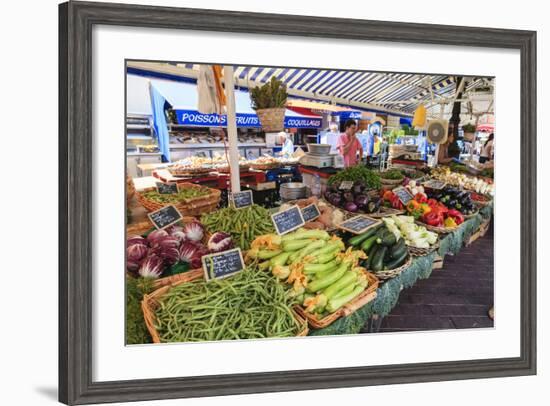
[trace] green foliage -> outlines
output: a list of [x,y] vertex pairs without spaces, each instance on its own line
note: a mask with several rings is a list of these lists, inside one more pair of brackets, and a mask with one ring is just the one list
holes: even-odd
[[328,183],[330,186],[336,182],[347,181],[353,181],[355,182],[360,181],[364,182],[367,189],[378,189],[381,187],[380,176],[378,173],[371,170],[362,165],[355,165],[342,170],[329,178]]
[[270,108],[281,108],[286,106],[287,96],[286,86],[284,83],[273,76],[270,81],[261,86],[250,89],[250,95],[252,103],[252,107],[254,110]]
[[150,293],[153,289],[153,280],[146,278],[140,278],[126,277],[126,324],[125,328],[126,338],[126,344],[138,344],[151,343],[152,340],[145,324],[141,307],[141,303],[144,294]]
[[401,127],[404,132],[405,135],[418,135],[419,131],[415,129],[406,124],[403,124],[402,127]]
[[476,129],[476,128],[473,124],[469,123],[462,126],[462,130],[466,133],[474,133]]

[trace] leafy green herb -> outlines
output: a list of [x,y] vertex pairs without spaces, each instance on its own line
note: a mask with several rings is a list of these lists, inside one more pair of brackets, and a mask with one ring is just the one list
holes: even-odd
[[286,87],[283,82],[279,80],[274,76],[273,76],[270,81],[261,86],[250,89],[250,96],[253,110],[271,108],[280,108],[285,106],[287,99]]
[[152,340],[145,324],[141,307],[141,303],[144,294],[150,293],[153,289],[153,280],[148,278],[135,278],[127,276],[126,279],[126,327],[126,345],[137,344],[151,343]]
[[404,176],[400,170],[396,169],[391,169],[380,173],[380,177],[384,179],[395,180],[400,180],[404,178]]
[[347,168],[330,177],[327,184],[331,185],[337,182],[346,181],[351,181],[356,182],[360,181],[364,183],[367,189],[378,189],[381,187],[380,176],[379,174],[361,165],[356,165]]

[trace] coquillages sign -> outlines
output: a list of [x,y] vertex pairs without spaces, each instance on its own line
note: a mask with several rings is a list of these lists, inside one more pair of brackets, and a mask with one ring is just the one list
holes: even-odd
[[[179,125],[200,126],[221,126],[223,127],[227,125],[227,115],[209,114],[203,114],[197,111],[191,110],[176,110],[176,115]],[[322,123],[321,118],[311,117],[303,117],[285,116],[284,125],[287,128],[321,128]],[[246,113],[237,113],[236,117],[237,127],[260,128],[261,126],[258,116],[254,114]]]

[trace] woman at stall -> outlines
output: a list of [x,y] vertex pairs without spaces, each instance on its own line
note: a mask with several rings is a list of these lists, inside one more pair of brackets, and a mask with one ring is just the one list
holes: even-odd
[[440,145],[439,149],[438,158],[438,163],[441,164],[449,164],[453,159],[449,152],[449,146],[453,143],[454,139],[454,135],[450,132],[447,139],[445,143]]
[[494,133],[491,133],[486,141],[482,147],[481,150],[479,161],[479,163],[483,164],[491,160],[492,160],[494,145]]
[[363,150],[360,142],[356,136],[357,129],[357,125],[355,121],[350,119],[345,122],[345,132],[340,135],[337,142],[337,148],[340,154],[343,158],[345,167],[356,165],[360,160],[363,155]]

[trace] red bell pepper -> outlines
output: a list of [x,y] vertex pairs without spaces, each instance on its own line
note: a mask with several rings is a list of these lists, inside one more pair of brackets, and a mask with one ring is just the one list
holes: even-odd
[[422,221],[427,224],[431,226],[440,227],[443,223],[443,215],[440,214],[433,211],[432,211],[428,213],[427,213],[422,216]]
[[431,198],[426,200],[428,201],[426,202],[429,206],[433,208],[434,207],[438,206],[439,204],[439,202],[435,199]]
[[427,201],[428,200],[426,195],[422,193],[418,193],[414,196],[414,200],[419,203],[426,203]]
[[457,225],[459,225],[463,223],[464,222],[464,218],[462,214],[458,210],[452,209],[447,211],[447,216],[453,218]]

